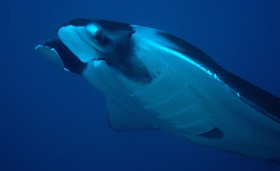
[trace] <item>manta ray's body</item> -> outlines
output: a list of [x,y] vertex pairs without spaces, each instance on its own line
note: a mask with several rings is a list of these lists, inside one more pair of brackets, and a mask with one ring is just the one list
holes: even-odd
[[108,120],[111,128],[117,131],[134,130],[149,130],[160,129],[165,130],[186,141],[226,151],[259,161],[280,166],[280,99],[225,70],[207,55],[192,45],[176,37],[162,31],[144,27],[103,20],[75,19],[59,27],[57,31],[58,38],[49,40],[37,46],[35,49],[54,62],[70,71],[81,75],[108,98]]

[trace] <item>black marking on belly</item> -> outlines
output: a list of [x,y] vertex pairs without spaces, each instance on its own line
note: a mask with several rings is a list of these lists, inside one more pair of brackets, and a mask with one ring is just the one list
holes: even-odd
[[123,74],[124,76],[133,81],[140,83],[144,85],[148,84],[153,81],[154,76],[148,69],[144,64],[144,63],[134,56],[133,48],[131,46],[129,47],[120,45],[115,49],[113,53],[110,53],[106,54],[106,58],[105,60],[108,65],[114,68],[119,72]]
[[216,127],[211,130],[207,132],[197,135],[198,136],[209,139],[219,139],[223,138],[224,135],[223,134],[222,130],[220,130],[220,129]]

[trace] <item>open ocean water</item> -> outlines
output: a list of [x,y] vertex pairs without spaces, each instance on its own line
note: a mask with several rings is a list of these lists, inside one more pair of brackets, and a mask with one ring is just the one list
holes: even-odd
[[51,63],[38,54],[34,49],[37,44],[52,37],[56,37],[56,29],[61,23],[77,17],[96,18],[106,19],[161,29],[184,39],[201,49],[228,70],[271,93],[280,97],[280,19],[279,0],[163,0],[32,0],[1,0],[0,5],[1,30],[0,61],[0,147],[0,171],[18,171],[123,170],[131,171],[144,170],[157,170],[220,171],[224,170],[231,171],[272,171],[277,169],[270,166],[227,153],[204,147],[186,143],[163,131],[139,132],[115,132],[110,129],[106,119],[106,99],[81,77],[67,72]]

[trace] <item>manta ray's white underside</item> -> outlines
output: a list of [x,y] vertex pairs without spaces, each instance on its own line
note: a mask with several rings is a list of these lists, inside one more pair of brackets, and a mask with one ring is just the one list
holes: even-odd
[[[111,128],[117,131],[151,130],[158,129],[165,130],[186,141],[226,151],[256,160],[280,166],[280,116],[279,109],[280,102],[279,98],[272,95],[225,70],[205,54],[190,44],[176,37],[161,31],[149,28],[102,20],[77,19],[63,25],[58,30],[58,39],[45,42],[37,46],[36,50],[65,68],[81,75],[108,98],[108,120]],[[71,64],[67,63],[70,56],[73,60]],[[73,65],[74,60],[77,64]]]

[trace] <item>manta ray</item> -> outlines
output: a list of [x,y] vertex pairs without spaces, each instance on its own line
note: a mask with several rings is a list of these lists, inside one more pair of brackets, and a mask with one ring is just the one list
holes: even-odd
[[225,151],[258,161],[280,167],[280,99],[273,95],[241,78],[226,70],[206,54],[193,45],[175,36],[160,30],[125,23],[96,19],[77,18],[63,24],[57,28],[57,38],[50,39],[38,45],[35,49],[46,58],[68,71],[81,75],[97,90],[107,97],[107,116],[109,125],[113,130],[118,131],[164,130],[187,142],[205,146]]

